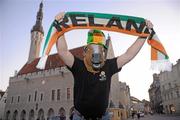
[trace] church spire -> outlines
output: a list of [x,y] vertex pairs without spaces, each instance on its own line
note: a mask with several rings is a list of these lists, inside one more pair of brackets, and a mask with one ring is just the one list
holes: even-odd
[[37,13],[36,19],[36,23],[33,27],[31,31],[31,41],[30,50],[29,54],[28,63],[32,62],[34,60],[39,57],[40,50],[42,41],[43,40],[44,32],[42,24],[43,14],[43,10],[42,12],[43,6],[43,2],[41,2],[39,6],[39,11]]
[[38,31],[42,33],[43,35],[44,33],[44,32],[42,24],[43,14],[43,9],[42,11],[43,7],[43,2],[41,2],[39,6],[39,11],[37,13],[36,19],[36,23],[33,27],[31,31],[31,32],[36,31]]

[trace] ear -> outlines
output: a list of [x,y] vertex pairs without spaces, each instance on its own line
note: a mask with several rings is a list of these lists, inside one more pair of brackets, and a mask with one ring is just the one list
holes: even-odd
[[87,50],[87,46],[84,46],[83,49],[84,52],[88,51]]

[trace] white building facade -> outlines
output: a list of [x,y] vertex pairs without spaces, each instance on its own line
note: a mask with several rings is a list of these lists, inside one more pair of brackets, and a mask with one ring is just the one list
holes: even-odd
[[161,92],[164,111],[167,114],[175,114],[180,115],[180,58],[174,66],[173,64],[172,71],[170,72],[162,72],[159,74],[160,78],[160,80]]

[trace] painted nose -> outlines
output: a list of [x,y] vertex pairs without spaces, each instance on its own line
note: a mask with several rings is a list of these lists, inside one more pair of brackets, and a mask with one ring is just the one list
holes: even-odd
[[95,54],[92,54],[92,62],[91,60],[93,68],[96,69],[100,69],[101,65],[101,54],[97,53],[93,53]]

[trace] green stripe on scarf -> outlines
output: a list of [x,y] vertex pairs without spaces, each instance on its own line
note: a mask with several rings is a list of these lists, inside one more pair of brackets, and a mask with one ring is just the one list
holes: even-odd
[[52,29],[53,27],[53,23],[52,23],[48,31],[48,33],[46,37],[45,44],[44,45],[42,54],[44,54],[46,48],[48,43],[51,36]]
[[122,19],[120,20],[127,21],[129,19],[133,19],[135,22],[140,24],[140,23],[145,21],[144,18],[129,16],[121,15],[109,14],[99,13],[85,12],[67,12],[65,15],[69,17],[70,15],[79,14],[85,15],[86,18],[88,15],[92,15],[96,18],[111,19],[112,17],[116,17]]

